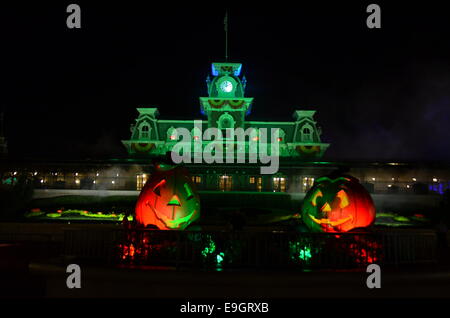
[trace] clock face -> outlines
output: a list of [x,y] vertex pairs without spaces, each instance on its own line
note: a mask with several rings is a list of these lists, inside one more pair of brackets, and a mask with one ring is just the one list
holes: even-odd
[[220,85],[220,89],[224,92],[228,93],[232,91],[233,89],[233,85],[231,81],[227,80],[223,81]]

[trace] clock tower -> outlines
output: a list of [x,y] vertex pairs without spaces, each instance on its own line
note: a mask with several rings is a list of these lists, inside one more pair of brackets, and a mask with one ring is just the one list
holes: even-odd
[[201,113],[207,116],[208,128],[217,128],[221,129],[232,128],[244,128],[245,116],[250,113],[251,105],[253,98],[248,98],[244,97],[246,82],[245,77],[241,77],[242,64],[238,63],[227,63],[212,63],[212,80],[209,75],[206,81],[207,83],[208,97],[200,97]]

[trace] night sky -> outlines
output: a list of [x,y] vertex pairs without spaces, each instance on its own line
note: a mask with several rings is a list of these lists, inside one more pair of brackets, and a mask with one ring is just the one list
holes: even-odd
[[[291,121],[295,109],[317,109],[316,119],[323,130],[322,141],[332,143],[324,158],[330,160],[450,160],[450,15],[445,8],[427,2],[419,6],[400,4],[396,7],[378,2],[382,10],[382,29],[367,29],[366,23],[368,2],[350,3],[340,1],[333,5],[322,3],[315,6],[263,6],[255,4],[229,8],[230,60],[243,63],[243,73],[248,79],[246,95],[255,98],[252,112],[247,120]],[[33,5],[25,4],[0,8],[1,58],[1,94],[0,107],[5,113],[5,131],[11,155],[15,157],[40,158],[98,158],[124,156],[126,151],[119,140],[130,138],[129,127],[137,117],[136,107],[158,107],[161,119],[200,119],[198,96],[207,96],[205,80],[212,61],[222,61],[224,57],[224,36],[223,21],[225,8],[210,4],[178,7],[174,2],[167,6],[108,2],[94,6],[91,2],[71,1],[81,5],[82,29],[66,28],[66,7],[70,2],[49,6],[39,1]]]

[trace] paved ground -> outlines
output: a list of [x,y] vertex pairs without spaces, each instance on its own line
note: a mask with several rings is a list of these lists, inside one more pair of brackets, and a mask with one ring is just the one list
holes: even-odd
[[66,285],[66,267],[49,263],[30,263],[28,270],[23,268],[0,275],[2,297],[20,297],[105,298],[115,297],[126,298],[195,298],[227,298],[231,297],[258,298],[386,298],[450,298],[450,271],[443,271],[437,267],[424,269],[394,270],[382,270],[382,285],[380,289],[370,289],[366,287],[367,272],[312,272],[250,271],[221,272],[177,271],[171,268],[113,268],[93,266],[81,266],[82,272],[81,279],[82,289],[68,289]]

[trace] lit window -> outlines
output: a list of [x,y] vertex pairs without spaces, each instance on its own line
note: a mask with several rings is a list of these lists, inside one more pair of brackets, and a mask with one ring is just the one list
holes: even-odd
[[255,177],[250,177],[249,179],[249,183],[252,184],[256,183],[255,182]]
[[192,176],[192,181],[197,184],[201,184],[202,179],[201,176]]
[[302,177],[302,181],[303,187],[302,191],[305,192],[306,192],[313,186],[314,182],[314,178],[312,177]]
[[221,191],[231,191],[232,189],[232,176],[223,175],[219,177],[219,187]]
[[273,180],[273,191],[276,192],[285,192],[286,190],[286,178],[282,177],[274,177]]
[[136,188],[137,190],[141,190],[144,186],[148,178],[148,175],[146,174],[140,174],[136,175],[137,180]]

